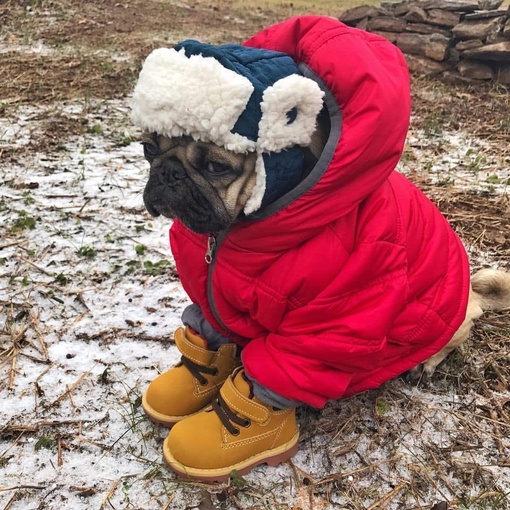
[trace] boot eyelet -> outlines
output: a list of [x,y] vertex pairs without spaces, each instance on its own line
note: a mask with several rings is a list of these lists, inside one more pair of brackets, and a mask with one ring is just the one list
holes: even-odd
[[207,386],[209,383],[210,382],[206,379],[202,380],[204,381],[199,381],[199,384],[202,386]]
[[214,368],[214,371],[212,373],[213,376],[217,376],[219,374],[219,370],[218,368]]
[[250,419],[246,419],[243,425],[243,427],[247,428],[251,425],[251,421]]
[[234,436],[238,436],[240,434],[240,430],[236,428],[236,430],[235,428],[233,432],[232,430],[232,435]]

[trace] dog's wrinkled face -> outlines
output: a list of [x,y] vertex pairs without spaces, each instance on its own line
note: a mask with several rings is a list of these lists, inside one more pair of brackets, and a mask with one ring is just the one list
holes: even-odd
[[170,138],[153,133],[144,135],[143,141],[145,157],[151,165],[149,178],[144,191],[144,203],[149,213],[154,216],[162,215],[169,218],[176,218],[183,222],[188,228],[198,233],[218,232],[234,222],[247,202],[255,183],[256,153],[240,154],[234,153],[214,144],[196,141],[189,137]]
[[[186,136],[171,138],[153,133],[145,133],[142,141],[145,156],[151,166],[149,179],[144,190],[144,201],[146,208],[151,215],[178,219],[194,232],[201,233],[212,233],[221,231],[235,222],[243,210],[255,187],[257,154],[253,152],[245,154],[235,153],[215,144],[198,141]],[[313,168],[323,150],[329,135],[330,125],[327,113],[324,108],[317,118],[316,129],[311,138],[310,145],[304,149],[304,160],[303,177]]]

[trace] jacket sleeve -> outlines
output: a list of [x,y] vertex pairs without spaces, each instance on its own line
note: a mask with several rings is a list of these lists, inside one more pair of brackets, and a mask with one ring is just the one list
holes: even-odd
[[404,248],[390,248],[387,243],[379,243],[359,247],[356,254],[332,283],[317,297],[305,305],[289,311],[284,316],[277,330],[264,337],[254,338],[244,349],[242,355],[243,363],[248,374],[260,384],[289,399],[301,401],[316,407],[323,407],[328,400],[342,397],[353,379],[362,377],[379,367],[384,361],[384,351],[388,340],[387,335],[396,317],[405,306],[408,292],[407,267]]

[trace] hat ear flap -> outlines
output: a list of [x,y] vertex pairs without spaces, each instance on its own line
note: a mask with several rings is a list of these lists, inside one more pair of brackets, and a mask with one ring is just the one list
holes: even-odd
[[256,181],[250,197],[246,203],[243,211],[246,216],[258,210],[261,206],[266,189],[266,172],[263,155],[258,153],[255,167],[256,177]]
[[297,74],[293,74],[279,80],[264,91],[261,106],[262,116],[260,121],[257,145],[260,152],[277,152],[295,145],[307,146],[316,128],[316,119],[323,106],[323,99],[324,93],[315,81]]
[[295,187],[301,182],[304,159],[303,149],[297,145],[279,152],[258,154],[255,168],[256,174],[256,182],[252,193],[243,210],[244,214],[248,215],[269,204],[276,200]]

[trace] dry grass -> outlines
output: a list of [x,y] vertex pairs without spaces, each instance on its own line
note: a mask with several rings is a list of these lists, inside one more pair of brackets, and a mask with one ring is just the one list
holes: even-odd
[[217,4],[220,9],[224,6],[232,6],[236,12],[241,12],[255,7],[263,11],[273,11],[280,17],[307,14],[322,14],[334,16],[338,16],[343,11],[355,6],[363,4],[374,5],[378,3],[376,0],[367,0],[363,2],[356,0],[345,0],[340,3],[336,0],[295,0],[291,1],[271,0],[261,0],[248,6],[247,3],[242,0],[225,1],[217,0]]

